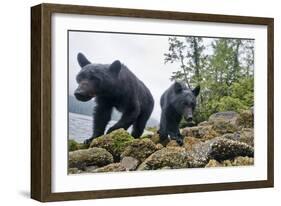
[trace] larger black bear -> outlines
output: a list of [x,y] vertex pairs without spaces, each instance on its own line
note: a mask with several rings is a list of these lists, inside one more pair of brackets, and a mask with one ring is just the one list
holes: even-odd
[[180,133],[179,128],[179,124],[183,116],[187,122],[192,122],[193,114],[196,104],[196,98],[200,91],[200,86],[198,86],[192,90],[187,88],[183,82],[176,82],[172,85],[162,94],[160,102],[162,111],[161,113],[160,128],[158,132],[162,140],[168,138],[175,139],[179,145],[183,145],[183,139]]
[[77,82],[79,85],[74,94],[77,99],[81,101],[87,101],[95,97],[96,105],[93,115],[93,133],[91,138],[86,140],[85,143],[90,143],[93,138],[103,135],[106,127],[111,118],[113,108],[115,108],[122,113],[122,115],[119,121],[107,130],[107,134],[117,129],[122,128],[126,130],[133,124],[132,136],[136,138],[140,137],[144,130],[146,123],[152,112],[154,105],[154,100],[149,90],[125,65],[121,64],[119,60],[114,61],[112,64],[93,64],[80,52],[77,57],[78,62],[82,69],[78,74],[76,78]]

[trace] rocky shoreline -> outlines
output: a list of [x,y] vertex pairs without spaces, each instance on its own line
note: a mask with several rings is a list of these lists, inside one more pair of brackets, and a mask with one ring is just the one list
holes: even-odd
[[174,140],[161,142],[158,135],[155,131],[145,135],[138,139],[134,139],[128,132],[122,129],[116,130],[109,134],[96,138],[88,146],[78,143],[73,140],[69,140],[69,165],[68,174],[107,172],[134,171],[167,169],[190,168],[217,167],[242,166],[254,165],[254,119],[253,108],[239,113],[229,111],[216,113],[210,116],[208,121],[202,122],[196,126],[183,128],[181,132],[184,137],[184,142],[183,146],[179,146]]

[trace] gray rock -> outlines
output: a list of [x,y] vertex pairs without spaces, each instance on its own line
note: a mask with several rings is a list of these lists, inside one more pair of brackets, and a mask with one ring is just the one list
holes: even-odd
[[222,112],[216,113],[210,116],[209,118],[209,122],[213,125],[213,129],[220,134],[231,133],[238,131],[239,127],[239,117],[238,113],[231,111],[227,111],[229,112]]
[[222,137],[225,138],[237,141],[243,142],[253,147],[254,147],[254,129],[252,128],[242,128],[241,131],[238,131],[234,133],[228,133],[223,135]]
[[254,147],[254,129],[252,128],[243,128],[239,133],[240,135],[238,136],[240,136],[238,140],[247,144],[253,147]]
[[131,171],[136,170],[137,166],[139,165],[139,161],[136,159],[132,157],[123,157],[123,158],[120,163],[122,164],[120,165],[124,167],[126,171]]

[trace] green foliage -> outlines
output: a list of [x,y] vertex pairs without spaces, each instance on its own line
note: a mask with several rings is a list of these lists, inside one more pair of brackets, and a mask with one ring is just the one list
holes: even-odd
[[[215,39],[196,37],[173,37],[168,39],[169,45],[169,52],[164,54],[164,59],[165,63],[170,63],[175,64],[179,69],[171,75],[171,80],[176,80],[185,81],[190,87],[201,86],[200,94],[197,99],[197,107],[194,115],[194,119],[196,123],[207,120],[212,113],[231,110],[239,112],[244,109],[247,109],[254,105],[254,79],[253,75],[254,61],[254,40],[230,39],[221,38],[219,39],[213,38]],[[181,125],[185,125],[184,120]]]

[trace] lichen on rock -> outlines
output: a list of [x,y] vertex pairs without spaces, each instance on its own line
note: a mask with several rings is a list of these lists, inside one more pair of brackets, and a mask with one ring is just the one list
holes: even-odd
[[189,166],[188,163],[188,156],[186,151],[185,148],[181,147],[167,147],[153,153],[139,166],[137,170],[154,170],[166,167],[169,167],[173,169],[178,168],[186,168]]
[[142,138],[144,139],[136,139],[131,142],[130,143],[124,150],[121,155],[121,159],[122,158],[126,156],[129,156],[137,159],[141,162],[145,160],[148,156],[155,152],[157,149],[156,145],[151,140],[147,138]]
[[236,157],[232,160],[225,160],[221,163],[225,166],[247,166],[254,165],[254,158],[252,157],[244,156],[246,157],[239,156],[237,157]]
[[232,159],[238,156],[246,156],[253,157],[254,155],[254,148],[250,146],[245,143],[228,139],[219,137],[214,140],[209,141],[210,143],[210,150],[208,155],[210,159],[215,159],[219,161],[230,159]]

